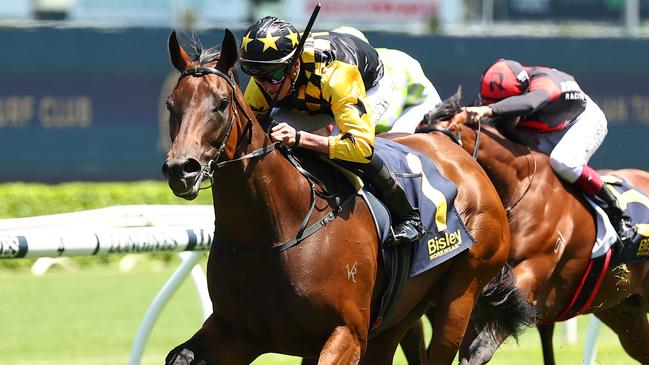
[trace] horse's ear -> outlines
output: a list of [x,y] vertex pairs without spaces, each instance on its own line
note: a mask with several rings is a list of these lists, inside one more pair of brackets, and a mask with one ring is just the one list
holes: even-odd
[[171,62],[175,68],[181,72],[185,70],[186,66],[192,61],[187,53],[180,45],[177,38],[176,32],[175,30],[171,32],[168,41],[168,46]]
[[461,106],[462,90],[462,85],[459,85],[455,94],[449,98],[449,102],[451,103],[458,108],[462,107]]
[[220,58],[217,68],[224,72],[228,72],[234,65],[239,58],[239,50],[236,39],[234,35],[230,30],[226,28],[223,40],[221,47],[221,51]]

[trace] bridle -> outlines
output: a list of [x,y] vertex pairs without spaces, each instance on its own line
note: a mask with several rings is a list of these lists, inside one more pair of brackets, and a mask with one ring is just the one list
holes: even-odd
[[[194,184],[194,189],[199,190],[207,189],[211,187],[213,183],[213,176],[216,170],[228,164],[251,158],[262,156],[272,151],[278,146],[278,142],[265,146],[238,158],[223,161],[219,162],[220,157],[226,146],[237,118],[237,112],[239,109],[244,110],[235,96],[235,81],[233,76],[225,73],[213,67],[196,67],[185,70],[181,73],[179,80],[187,76],[201,77],[210,74],[216,75],[224,79],[228,84],[232,90],[229,97],[228,102],[231,109],[227,129],[223,140],[212,157],[202,168]],[[245,129],[248,133],[250,140],[252,131],[252,118],[244,112],[247,122]],[[199,186],[207,177],[210,181],[210,185],[203,187]],[[235,152],[240,149],[243,138],[236,145]]]
[[[460,146],[462,146],[462,136],[461,129],[458,128],[458,132],[457,135],[453,134],[450,130],[436,126],[429,125],[418,129],[417,128],[416,133],[426,133],[434,131],[443,133],[447,136],[454,142]],[[534,168],[532,173],[529,177],[529,182],[526,188],[517,200],[512,204],[505,208],[508,218],[511,214],[511,212],[522,200],[531,187],[537,172],[537,163],[533,153],[529,146],[525,146],[528,150],[534,164]],[[476,138],[472,157],[476,162],[479,150],[481,130],[481,118],[478,118],[476,132]]]
[[[434,131],[442,133],[446,135],[454,142],[460,146],[463,146],[462,140],[462,136],[461,129],[458,128],[457,135],[453,134],[449,129],[439,127],[427,125],[427,126],[420,128],[415,131],[417,133],[426,133]],[[477,157],[480,143],[481,127],[481,121],[479,118],[477,122],[476,135],[476,141],[474,145],[474,149],[472,155],[473,159],[477,161]]]
[[[339,197],[329,192],[323,182],[302,167],[300,163],[287,148],[281,148],[279,142],[274,142],[266,146],[257,149],[243,156],[229,160],[219,161],[221,155],[229,139],[237,117],[237,110],[241,109],[247,120],[247,124],[242,135],[235,148],[235,156],[239,149],[247,132],[249,144],[252,138],[252,119],[234,96],[236,92],[235,80],[233,76],[212,67],[196,67],[185,70],[181,73],[179,80],[187,76],[200,77],[211,74],[218,76],[226,80],[232,91],[228,100],[231,109],[228,125],[224,138],[216,152],[208,162],[202,167],[194,184],[194,191],[210,188],[213,184],[213,176],[218,169],[228,164],[266,155],[277,148],[290,162],[309,182],[311,188],[310,207],[300,227],[296,236],[292,239],[279,245],[252,249],[231,245],[232,252],[247,252],[260,253],[279,252],[295,246],[330,222],[342,211],[342,207],[353,200],[353,194],[341,203]],[[324,199],[334,199],[332,210],[310,226],[307,226],[315,207],[315,199],[316,195]],[[210,179],[210,185],[205,187],[200,186],[205,177]],[[316,184],[320,189],[315,189]]]

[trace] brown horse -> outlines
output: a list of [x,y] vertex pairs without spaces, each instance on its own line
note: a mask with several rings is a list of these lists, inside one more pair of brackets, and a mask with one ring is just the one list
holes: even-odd
[[[595,240],[595,218],[586,202],[576,190],[559,179],[550,168],[547,156],[511,141],[493,127],[483,125],[481,133],[476,133],[477,125],[471,121],[467,122],[468,114],[459,107],[460,91],[429,114],[419,130],[425,131],[440,126],[460,138],[462,147],[473,155],[478,135],[477,160],[492,180],[509,215],[512,243],[509,260],[516,278],[516,286],[537,309],[538,323],[548,323],[559,317],[569,304],[589,261]],[[630,356],[644,364],[649,364],[649,324],[647,317],[649,294],[649,261],[614,267],[606,273],[598,292],[586,313],[593,313],[616,332],[623,347]],[[467,332],[460,353],[462,364],[485,364],[509,333],[484,332],[471,335]],[[649,172],[627,169],[607,172],[624,179],[645,192],[649,192]],[[546,363],[553,363],[553,359],[546,358]]]
[[[204,179],[210,179],[215,215],[215,238],[207,265],[208,287],[213,304],[213,313],[191,339],[173,349],[167,357],[166,364],[248,364],[262,353],[273,352],[312,358],[320,356],[319,364],[390,364],[399,340],[430,304],[434,305],[431,363],[450,364],[456,354],[468,322],[471,311],[482,290],[495,277],[502,280],[510,240],[507,218],[496,191],[485,173],[462,149],[443,136],[417,135],[395,139],[420,151],[434,160],[443,174],[455,183],[458,189],[455,207],[476,242],[471,248],[440,265],[408,280],[394,315],[379,334],[370,339],[368,334],[374,320],[378,300],[386,282],[383,274],[378,239],[371,214],[365,202],[331,171],[329,164],[314,156],[299,156],[302,165],[345,201],[336,211],[337,201],[326,196],[286,157],[297,158],[288,151],[275,148],[261,124],[255,118],[234,80],[238,48],[233,34],[226,29],[220,54],[194,46],[192,58],[178,42],[175,31],[168,37],[171,62],[181,75],[168,101],[172,145],[162,169],[174,194],[187,199],[196,198]],[[503,294],[511,298],[512,283]],[[310,230],[319,223],[321,229]]]

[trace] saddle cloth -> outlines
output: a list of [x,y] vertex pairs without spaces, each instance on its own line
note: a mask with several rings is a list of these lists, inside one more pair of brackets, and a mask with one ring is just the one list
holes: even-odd
[[649,259],[649,208],[649,199],[646,195],[630,185],[625,181],[615,176],[605,175],[601,177],[607,185],[605,188],[611,188],[625,212],[631,217],[637,229],[637,233],[631,243],[621,246],[616,246],[617,240],[617,235],[607,216],[598,204],[599,200],[592,199],[587,197],[588,202],[596,214],[597,234],[590,261],[587,266],[569,304],[559,316],[545,323],[561,321],[571,318],[587,311],[593,302],[604,277],[610,268],[615,268],[621,264],[641,261]]
[[[647,195],[618,177],[609,175],[602,176],[602,178],[607,185],[605,188],[611,188],[624,210],[631,218],[638,231],[631,243],[616,251],[615,257],[615,261],[626,263],[645,260],[649,259],[649,198]],[[594,199],[588,199],[589,203],[596,213],[597,217],[597,238],[592,253],[591,258],[597,258],[605,255],[610,248],[617,243],[617,235],[607,216]]]
[[[442,175],[430,159],[418,152],[408,147],[387,139],[376,138],[375,151],[394,174],[405,191],[412,206],[419,208],[423,225],[427,228],[427,233],[420,241],[413,243],[410,273],[411,277],[424,272],[452,258],[470,247],[475,241],[460,218],[454,207],[454,200],[457,194],[457,188],[453,183]],[[379,236],[385,239],[390,236],[386,233],[390,226],[390,222],[379,222]]]

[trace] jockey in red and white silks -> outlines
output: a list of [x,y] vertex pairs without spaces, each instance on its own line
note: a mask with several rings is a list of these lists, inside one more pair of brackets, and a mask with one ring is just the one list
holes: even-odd
[[480,88],[481,106],[464,108],[469,112],[475,113],[477,118],[484,116],[510,120],[514,120],[515,126],[513,132],[518,140],[524,144],[535,147],[549,155],[551,167],[559,177],[577,187],[588,196],[601,198],[606,204],[606,210],[622,241],[625,242],[633,237],[634,231],[629,217],[623,213],[615,196],[604,184],[598,173],[587,164],[589,160],[602,143],[608,132],[606,118],[603,112],[581,88],[572,76],[564,72],[548,67],[526,67],[515,61],[502,59],[489,67],[482,76]]

